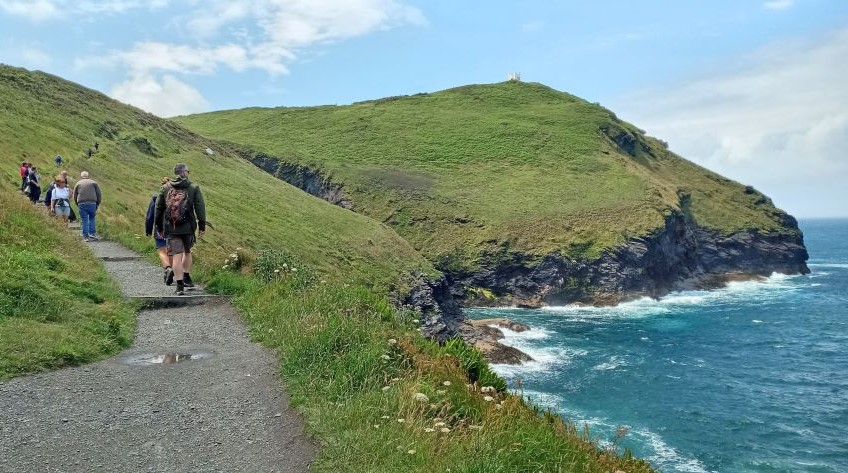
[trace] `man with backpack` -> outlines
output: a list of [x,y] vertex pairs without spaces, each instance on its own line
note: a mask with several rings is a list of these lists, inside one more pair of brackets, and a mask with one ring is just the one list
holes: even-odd
[[162,187],[156,201],[155,218],[154,216],[156,230],[166,238],[168,253],[172,258],[172,274],[166,271],[165,278],[166,285],[175,280],[178,284],[175,293],[182,296],[186,288],[195,287],[189,273],[193,264],[191,250],[196,240],[195,231],[199,231],[199,236],[203,236],[206,228],[205,204],[199,187],[189,181],[189,169],[185,163],[177,163],[174,168],[174,173],[176,177]]

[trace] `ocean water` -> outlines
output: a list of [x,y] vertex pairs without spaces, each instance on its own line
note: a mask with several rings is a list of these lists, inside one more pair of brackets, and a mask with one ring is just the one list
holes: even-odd
[[812,220],[800,222],[810,254],[810,276],[775,275],[763,282],[735,282],[723,290],[674,293],[658,301],[645,299],[610,308],[552,307],[541,310],[503,309],[468,309],[470,318],[509,317],[533,328],[525,333],[507,332],[505,342],[530,354],[536,360],[521,366],[494,365],[514,388],[516,379],[521,379],[523,394],[583,426],[603,445],[614,440],[617,427],[626,426],[630,432],[617,444],[650,461],[660,472],[848,472],[848,220]]

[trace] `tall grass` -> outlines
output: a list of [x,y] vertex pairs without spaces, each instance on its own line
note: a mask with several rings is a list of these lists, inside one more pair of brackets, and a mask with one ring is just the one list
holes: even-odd
[[417,330],[417,312],[392,309],[386,299],[364,286],[314,281],[307,284],[296,276],[266,280],[250,275],[220,269],[211,276],[210,288],[237,295],[234,301],[244,315],[256,340],[278,351],[291,400],[306,415],[310,432],[321,440],[322,450],[313,467],[314,471],[399,472],[535,472],[539,471],[632,472],[652,472],[647,463],[631,458],[627,452],[601,451],[588,435],[563,419],[527,404],[519,395],[506,392],[504,381],[491,372],[479,353],[458,341],[442,346],[422,338]]
[[57,221],[40,212],[23,197],[12,192],[0,192],[0,380],[24,374],[94,361],[128,346],[131,340],[135,322],[133,308],[124,302],[115,283],[108,278],[102,267],[85,247],[78,235],[69,231]]

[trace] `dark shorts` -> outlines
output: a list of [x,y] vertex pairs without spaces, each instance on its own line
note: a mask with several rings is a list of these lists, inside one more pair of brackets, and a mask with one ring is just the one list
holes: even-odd
[[164,239],[156,238],[154,235],[155,247],[158,249],[165,248],[167,245],[167,241]]
[[172,256],[178,254],[190,252],[195,242],[195,238],[193,234],[188,234],[186,235],[173,235],[167,238],[167,242],[168,254]]

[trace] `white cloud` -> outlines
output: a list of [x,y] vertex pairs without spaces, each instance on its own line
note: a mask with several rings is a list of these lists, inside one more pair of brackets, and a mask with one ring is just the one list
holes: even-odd
[[[76,58],[75,65],[79,68],[96,66],[129,69],[130,79],[116,86],[113,96],[160,115],[185,114],[208,106],[198,91],[177,80],[173,75],[214,74],[224,67],[239,72],[251,69],[263,70],[272,75],[289,73],[288,64],[297,59],[298,55],[311,46],[339,41],[406,24],[422,24],[425,20],[420,10],[394,0],[191,0],[191,5],[198,7],[183,21],[196,42],[187,44],[151,41],[135,43],[129,50],[115,52],[103,58]],[[136,3],[129,0],[119,1],[111,1],[111,12]],[[172,106],[166,98],[167,94],[178,94]],[[172,75],[156,79],[163,73]]]
[[[743,60],[735,70],[712,74],[663,90],[644,91],[617,102],[620,115],[670,143],[670,147],[684,156],[732,178],[754,185],[776,198],[776,203],[805,215],[848,214],[841,206],[848,198],[843,181],[848,175],[848,81],[844,80],[848,73],[848,26],[816,42],[804,42],[775,44]],[[780,195],[794,196],[781,203]]]
[[0,0],[0,10],[8,14],[25,17],[33,21],[42,21],[52,19],[61,16],[61,9],[55,0]]
[[82,1],[74,0],[0,0],[0,10],[8,14],[25,17],[33,21],[42,21],[56,19],[72,15],[110,13],[123,13],[129,10],[140,8],[155,9],[162,8],[168,5],[170,0],[86,0]]
[[35,47],[30,46],[26,46],[20,49],[20,54],[23,66],[33,69],[46,69],[52,62],[52,57],[47,53]]
[[198,90],[170,75],[166,75],[160,79],[150,75],[137,75],[115,86],[112,90],[110,95],[116,99],[133,105],[159,116],[166,117],[209,111],[209,103]]
[[775,11],[780,11],[785,10],[791,8],[794,4],[794,0],[770,0],[764,2],[763,5],[764,8]]

